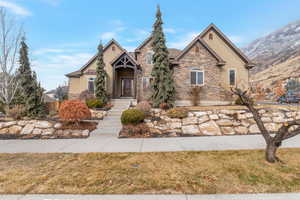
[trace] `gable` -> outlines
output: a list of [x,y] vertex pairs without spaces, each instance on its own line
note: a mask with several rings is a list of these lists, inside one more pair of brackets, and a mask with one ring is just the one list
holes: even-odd
[[177,58],[178,61],[185,60],[182,62],[187,62],[185,61],[191,62],[199,60],[206,61],[212,61],[216,63],[216,66],[218,62],[219,64],[219,60],[210,50],[209,51],[204,43],[199,40],[195,40],[197,41],[191,43],[187,48],[182,51],[183,53],[180,54]]
[[236,45],[232,43],[228,37],[224,34],[213,24],[212,24],[204,30],[198,37],[199,37],[205,41],[220,57],[226,61],[228,61],[228,59],[235,60],[235,62],[240,62],[244,64],[248,69],[249,66],[249,68],[253,67],[253,63],[246,57]]
[[193,46],[194,48],[196,43],[197,44],[201,46],[204,49],[212,56],[217,60],[218,64],[219,65],[221,66],[225,64],[225,61],[214,51],[200,38],[197,37],[186,47],[181,52],[175,59],[179,61],[182,57],[190,51]]
[[[104,48],[103,53],[103,58],[106,65],[106,67],[110,65],[111,61],[121,54],[124,50],[120,45],[113,40],[111,41],[113,42],[109,42]],[[97,54],[91,58],[86,65],[84,65],[81,69],[82,72],[84,73],[88,71],[89,70],[96,70]]]

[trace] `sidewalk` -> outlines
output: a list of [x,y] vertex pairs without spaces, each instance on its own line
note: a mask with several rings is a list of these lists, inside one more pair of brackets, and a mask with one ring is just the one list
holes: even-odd
[[224,195],[220,194],[216,195],[0,195],[0,200],[300,200],[300,193],[287,193],[285,194],[242,194]]
[[[260,135],[227,136],[192,137],[164,138],[119,139],[115,136],[102,134],[104,135],[99,134],[99,135],[91,137],[87,139],[67,139],[45,140],[0,140],[0,153],[22,153],[26,152],[31,153],[57,153],[64,152],[75,153],[98,152],[158,152],[181,151],[198,151],[221,150],[257,149],[264,149],[266,146],[263,137]],[[283,142],[282,148],[300,148],[300,134]]]

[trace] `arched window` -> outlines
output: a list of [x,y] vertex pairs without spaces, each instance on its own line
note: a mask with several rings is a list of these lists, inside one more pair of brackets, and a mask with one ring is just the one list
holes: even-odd
[[198,53],[199,53],[199,47],[197,45],[195,48],[195,52]]
[[193,86],[200,86],[204,85],[204,71],[202,70],[191,70],[190,75],[190,79],[192,87]]
[[149,64],[153,64],[153,59],[152,58],[154,54],[154,52],[152,51],[148,51],[146,54],[146,63]]
[[112,46],[112,51],[115,51],[115,46]]
[[209,33],[209,39],[212,40],[213,40],[213,34],[211,33]]
[[95,92],[95,88],[94,84],[95,78],[89,78],[88,81],[88,91],[92,93],[94,93]]

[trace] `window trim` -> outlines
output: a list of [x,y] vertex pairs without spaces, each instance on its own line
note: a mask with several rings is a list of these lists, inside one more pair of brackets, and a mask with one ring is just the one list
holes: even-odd
[[[145,61],[145,63],[149,65],[153,65],[153,58],[154,52],[151,50],[150,50],[146,52]],[[150,56],[151,53],[151,57],[152,58],[148,59]],[[150,59],[150,63],[148,62]]]
[[[204,70],[200,70],[194,69],[195,70],[190,70],[190,85],[193,86],[204,86],[205,84],[205,71]],[[201,84],[198,83],[198,72],[202,72],[203,76],[203,83]],[[192,80],[191,82],[192,78],[192,72],[196,72],[196,84],[192,84]]]
[[[229,68],[228,71],[228,80],[229,86],[236,86],[237,80],[237,70],[234,68]],[[233,71],[234,71],[234,76],[235,74],[234,79],[234,84],[232,85],[230,81],[230,72]]]
[[88,89],[90,89],[89,86],[90,82],[93,82],[94,86],[94,91],[93,92],[95,95],[95,78],[91,77],[92,78],[88,78],[87,84],[87,88],[89,92],[92,92]]

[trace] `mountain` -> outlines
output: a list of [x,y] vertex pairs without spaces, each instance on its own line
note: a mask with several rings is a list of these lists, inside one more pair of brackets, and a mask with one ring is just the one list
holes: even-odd
[[264,70],[271,67],[287,61],[287,60],[292,59],[300,55],[300,20],[289,24],[280,29],[275,31],[268,35],[261,38],[257,39],[251,43],[246,47],[242,49],[245,54],[255,63],[257,63],[257,67],[254,68],[252,72],[254,74]]

